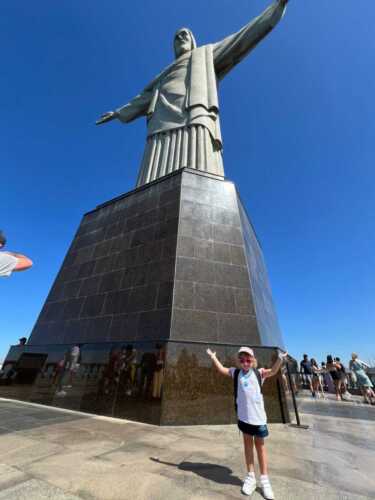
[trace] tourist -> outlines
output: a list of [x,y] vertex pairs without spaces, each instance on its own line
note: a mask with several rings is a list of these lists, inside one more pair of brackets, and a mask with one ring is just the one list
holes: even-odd
[[310,360],[312,371],[312,383],[314,394],[319,398],[320,396],[325,399],[324,390],[322,385],[321,374],[321,370],[317,362],[314,358],[311,358],[311,362]]
[[332,378],[335,388],[336,400],[343,400],[342,395],[342,389],[344,384],[344,380],[342,376],[342,371],[341,364],[336,362],[331,355],[327,355],[327,370],[330,374]]
[[326,362],[323,361],[321,364],[321,371],[323,378],[323,387],[330,393],[334,394],[335,392],[335,387],[331,376],[326,366]]
[[66,387],[70,388],[73,384],[73,380],[74,376],[78,371],[80,366],[80,361],[81,353],[80,346],[79,344],[75,344],[72,348],[70,352],[70,360],[69,373],[70,371],[69,380],[69,386]]
[[[10,252],[0,251],[0,277],[8,277],[14,272],[23,271],[28,269],[32,267],[33,263],[29,258],[21,254]],[[6,243],[6,238],[4,234],[0,230],[0,250],[4,247]]]
[[279,357],[271,369],[255,368],[257,362],[253,350],[247,347],[241,347],[238,352],[238,359],[241,369],[224,367],[218,359],[215,352],[207,348],[207,352],[219,373],[234,378],[236,408],[238,420],[238,426],[243,435],[245,456],[247,472],[241,491],[246,495],[250,495],[256,490],[256,481],[254,467],[254,443],[256,448],[260,470],[260,483],[263,495],[266,499],[273,500],[274,496],[268,475],[268,467],[264,439],[268,436],[267,417],[265,412],[262,391],[262,385],[265,379],[277,374],[287,353],[279,353]]
[[348,391],[348,379],[346,371],[346,369],[342,363],[339,357],[334,357],[334,361],[338,366],[338,372],[340,377],[341,383],[341,395],[343,400],[351,399],[351,395]]
[[350,370],[355,374],[356,380],[364,398],[364,402],[370,404],[375,404],[375,394],[373,389],[373,385],[365,370],[369,368],[369,366],[358,358],[358,356],[356,353],[352,353],[349,365]]
[[315,397],[315,393],[312,382],[312,376],[313,374],[312,367],[307,354],[303,354],[303,359],[300,363],[300,372],[305,382],[305,383],[309,388],[313,397]]

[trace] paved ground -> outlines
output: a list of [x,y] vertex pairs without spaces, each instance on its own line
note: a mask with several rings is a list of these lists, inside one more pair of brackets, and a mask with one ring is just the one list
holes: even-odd
[[[162,428],[71,413],[0,399],[0,500],[124,500],[165,500],[232,499],[245,498],[240,494],[241,480],[244,472],[241,439],[235,426],[166,427]],[[300,402],[303,423],[309,424],[310,428],[306,430],[280,425],[271,425],[271,435],[268,441],[272,480],[277,499],[310,500],[332,499],[363,500],[375,497],[375,408],[355,403],[315,400],[304,397]],[[262,495],[257,491],[252,498],[260,500]]]

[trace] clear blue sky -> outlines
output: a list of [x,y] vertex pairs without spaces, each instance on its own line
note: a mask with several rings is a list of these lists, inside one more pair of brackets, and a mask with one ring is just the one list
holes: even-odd
[[[347,360],[352,350],[358,351],[362,359],[375,358],[374,326],[375,322],[375,186],[375,135],[374,0],[311,0],[291,0],[285,17],[273,33],[222,82],[220,90],[226,176],[237,183],[264,250],[281,327],[291,354],[299,358],[304,351],[320,359],[330,352]],[[20,336],[29,335],[84,211],[133,188],[144,145],[145,125],[143,119],[123,127],[119,122],[96,128],[93,123],[99,114],[127,102],[173,58],[172,39],[176,28],[189,25],[200,44],[214,42],[239,29],[268,5],[268,0],[191,0],[187,2],[141,0],[134,2],[120,0],[98,1],[4,0],[0,22],[1,65],[0,76],[0,149],[2,214],[0,225],[8,234],[9,249],[29,255],[36,262],[33,270],[0,280],[0,358]]]

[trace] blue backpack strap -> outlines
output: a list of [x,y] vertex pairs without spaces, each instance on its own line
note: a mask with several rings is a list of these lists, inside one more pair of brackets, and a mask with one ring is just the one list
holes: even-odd
[[233,378],[234,386],[234,405],[236,413],[237,413],[237,402],[238,384],[238,379],[240,370],[237,367],[234,372]]

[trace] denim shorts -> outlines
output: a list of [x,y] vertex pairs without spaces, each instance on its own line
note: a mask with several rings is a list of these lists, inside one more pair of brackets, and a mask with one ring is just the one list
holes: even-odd
[[268,436],[269,434],[268,428],[267,425],[252,425],[239,420],[238,421],[238,426],[239,430],[245,434],[246,434],[250,435],[254,437],[264,438]]

